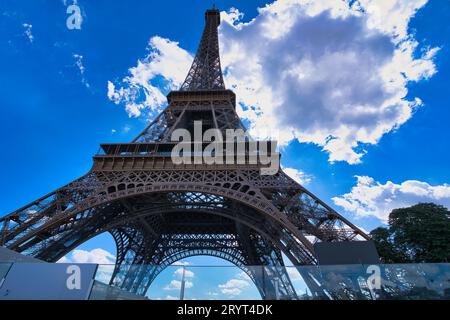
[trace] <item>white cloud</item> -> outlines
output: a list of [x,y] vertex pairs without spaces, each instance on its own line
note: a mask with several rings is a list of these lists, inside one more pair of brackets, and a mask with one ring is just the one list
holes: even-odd
[[312,177],[304,172],[300,170],[293,168],[283,168],[283,171],[290,177],[297,182],[302,185],[305,185],[311,182]]
[[174,266],[189,266],[190,264],[189,262],[185,261],[177,261],[172,264]]
[[240,295],[242,292],[242,290],[238,288],[234,288],[228,289],[229,288],[224,288],[220,290],[224,295],[228,296],[233,297]]
[[373,28],[375,28],[392,36],[400,41],[408,37],[408,30],[407,30],[410,19],[414,16],[416,12],[426,4],[429,0],[358,0],[361,9],[362,9],[368,14],[368,25]]
[[70,256],[66,256],[60,259],[57,263],[82,263],[105,264],[115,264],[116,257],[109,252],[101,248],[97,248],[90,251],[82,250],[77,249],[72,252]]
[[241,279],[230,279],[224,284],[219,285],[219,288],[243,288],[248,286],[249,285],[248,281]]
[[[235,91],[239,102],[244,108],[237,108],[239,115],[250,122],[251,133],[258,138],[267,138],[265,133],[270,132],[283,146],[297,138],[300,142],[316,144],[329,154],[329,161],[345,161],[351,164],[359,163],[366,151],[363,146],[377,144],[382,136],[398,128],[412,117],[415,110],[423,104],[419,97],[407,99],[407,82],[415,82],[430,78],[437,71],[433,60],[439,48],[429,48],[418,53],[418,43],[408,31],[409,20],[426,4],[428,0],[361,0],[357,1],[339,0],[279,0],[260,9],[257,17],[246,23],[241,22],[243,14],[233,7],[228,13],[222,12],[222,23],[220,27],[221,59],[227,86]],[[177,88],[183,81],[193,57],[175,42],[155,36],[150,39],[148,55],[134,67],[129,69],[130,75],[124,78],[119,86],[110,81],[108,85],[108,97],[117,104],[122,103],[130,116],[140,116],[144,110],[150,111],[150,117],[166,103],[162,89],[151,82],[158,76],[166,81],[164,89]],[[258,133],[257,128],[264,128],[264,134]]]
[[183,269],[184,269],[184,274],[185,278],[190,278],[194,277],[194,272],[191,271],[186,269],[182,268],[178,268],[174,273],[174,276],[180,277],[180,279],[183,275]]
[[222,294],[232,297],[240,295],[242,293],[242,289],[247,287],[250,286],[249,281],[242,279],[238,279],[234,278],[229,280],[225,283],[218,286]]
[[81,79],[81,81],[88,89],[90,86],[86,79],[85,78],[85,70],[86,70],[83,64],[83,56],[78,54],[73,54],[73,58],[75,59],[75,63],[80,73]]
[[[181,281],[177,280],[172,280],[168,285],[164,287],[164,290],[172,291],[173,290],[181,290]],[[185,289],[191,288],[193,287],[193,283],[190,281],[185,281]]]
[[241,116],[250,120],[252,129],[259,127],[269,127],[281,143],[287,144],[294,139],[304,142],[317,144],[329,153],[329,161],[346,161],[352,164],[359,163],[366,151],[361,148],[366,144],[377,144],[383,135],[397,128],[410,119],[415,108],[421,105],[420,99],[406,100],[408,81],[418,81],[431,77],[436,71],[433,58],[438,49],[431,48],[418,58],[414,57],[418,44],[407,31],[409,19],[428,1],[424,0],[367,0],[356,2],[350,8],[347,1],[285,0],[275,2],[259,10],[259,15],[249,23],[241,23],[235,10],[222,14],[224,18],[221,27],[222,62],[225,69],[227,85],[235,90],[240,103],[246,106],[254,106],[240,111]]
[[150,38],[148,52],[144,59],[138,61],[136,66],[129,69],[129,76],[125,77],[119,84],[120,88],[116,88],[116,84],[108,80],[108,98],[117,104],[123,103],[127,112],[130,117],[137,117],[141,115],[144,110],[149,111],[152,116],[162,108],[166,101],[161,87],[156,85],[152,82],[156,77],[161,75],[165,81],[164,85],[166,90],[178,88],[184,80],[193,58],[188,52],[178,46],[178,43],[157,36]]
[[33,43],[34,37],[32,33],[32,25],[27,23],[23,23],[22,25],[25,29],[25,34],[30,42],[31,43]]
[[[172,280],[169,284],[164,287],[163,289],[168,291],[177,290],[181,290],[182,279],[183,275],[183,270],[184,268],[185,285],[185,289],[192,288],[193,286],[193,282],[185,279],[191,278],[191,281],[194,276],[194,272],[193,272],[182,267],[180,267],[175,270],[173,274],[174,277],[179,279],[181,280],[175,280],[177,279]],[[174,266],[185,266],[189,265],[189,263],[185,261],[178,261],[172,264]]]
[[357,176],[357,183],[351,190],[351,192],[332,199],[336,205],[343,207],[347,211],[353,213],[360,217],[374,216],[383,222],[387,221],[389,213],[394,209],[411,206],[421,202],[432,202],[443,205],[450,209],[450,185],[446,184],[433,186],[425,182],[414,180],[409,180],[398,184],[388,181],[384,184],[376,181],[373,178],[365,176]]

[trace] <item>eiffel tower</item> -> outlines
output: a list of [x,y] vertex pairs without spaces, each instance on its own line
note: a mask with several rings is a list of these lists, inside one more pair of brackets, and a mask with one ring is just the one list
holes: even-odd
[[[12,250],[50,262],[55,262],[82,243],[104,232],[109,232],[114,238],[117,248],[117,259],[110,284],[143,296],[158,274],[168,266],[184,258],[199,255],[207,255],[225,259],[245,271],[253,281],[264,299],[296,299],[296,293],[284,267],[283,254],[296,266],[317,264],[313,243],[318,242],[365,240],[368,236],[305,188],[293,180],[280,169],[274,175],[261,175],[261,164],[251,164],[248,156],[243,163],[201,164],[175,164],[171,156],[174,145],[171,135],[175,129],[182,128],[192,132],[195,121],[201,120],[204,129],[214,128],[224,132],[228,129],[245,129],[235,110],[236,98],[234,92],[225,88],[219,54],[218,29],[220,22],[220,12],[214,9],[205,12],[205,26],[195,58],[184,82],[179,90],[170,92],[167,97],[168,105],[131,143],[101,144],[101,152],[93,157],[93,166],[87,174],[0,219],[0,244]],[[258,271],[250,266],[265,266]],[[315,287],[311,280],[307,286]]]

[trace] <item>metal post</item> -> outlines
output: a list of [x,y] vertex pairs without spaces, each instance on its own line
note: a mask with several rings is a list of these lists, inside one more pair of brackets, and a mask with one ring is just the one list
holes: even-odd
[[180,300],[184,300],[185,283],[185,266],[183,266],[183,270],[181,282],[180,295]]

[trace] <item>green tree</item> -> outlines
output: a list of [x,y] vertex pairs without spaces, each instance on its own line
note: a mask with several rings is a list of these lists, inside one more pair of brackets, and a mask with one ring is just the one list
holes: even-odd
[[395,209],[390,213],[387,228],[380,227],[373,230],[371,234],[381,258],[386,263],[427,263],[450,262],[450,211],[442,206],[431,203],[422,203],[406,208]]

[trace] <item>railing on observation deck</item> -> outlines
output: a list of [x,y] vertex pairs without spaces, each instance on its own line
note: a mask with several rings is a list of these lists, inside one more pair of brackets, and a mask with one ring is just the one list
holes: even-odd
[[[175,146],[184,147],[185,149],[190,147],[193,150],[199,149],[199,155],[203,155],[206,151],[204,151],[206,147],[210,147],[213,143],[214,146],[220,146],[223,151],[233,151],[234,154],[257,155],[262,154],[271,156],[272,152],[272,148],[276,148],[276,142],[267,140],[269,141],[235,142],[230,141],[212,142],[167,142],[155,144],[149,143],[141,143],[135,144],[121,143],[101,144],[95,156],[134,156],[157,155],[172,155]],[[194,155],[194,150],[190,154]]]

